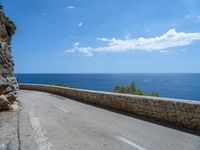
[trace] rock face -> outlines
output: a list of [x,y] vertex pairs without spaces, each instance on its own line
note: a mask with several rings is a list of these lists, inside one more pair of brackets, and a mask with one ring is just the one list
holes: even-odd
[[8,110],[12,108],[11,106],[14,101],[16,101],[17,96],[18,86],[16,78],[14,74],[14,70],[13,69],[14,65],[13,58],[11,55],[11,49],[10,47],[12,34],[10,33],[13,33],[13,30],[11,30],[11,25],[14,25],[12,21],[9,20],[4,14],[2,10],[0,10],[0,111],[4,110]]

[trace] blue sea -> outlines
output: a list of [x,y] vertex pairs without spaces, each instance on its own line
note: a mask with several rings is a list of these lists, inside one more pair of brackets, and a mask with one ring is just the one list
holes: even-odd
[[104,91],[112,91],[116,85],[128,85],[132,82],[135,82],[139,88],[141,88],[144,92],[149,93],[152,91],[157,91],[160,95],[162,97],[177,98],[195,100],[200,101],[200,74],[142,74],[136,74],[17,74],[18,81],[21,83],[28,83],[49,84],[64,83],[69,86],[72,87],[84,89]]

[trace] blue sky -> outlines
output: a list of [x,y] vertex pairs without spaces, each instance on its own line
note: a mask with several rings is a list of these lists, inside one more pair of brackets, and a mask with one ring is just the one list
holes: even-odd
[[21,0],[17,1],[9,0],[2,0],[6,13],[17,25],[17,31],[12,42],[12,51],[15,62],[15,72],[18,73],[180,73],[184,72],[193,73],[200,73],[200,0],[167,0],[163,1],[159,0]]

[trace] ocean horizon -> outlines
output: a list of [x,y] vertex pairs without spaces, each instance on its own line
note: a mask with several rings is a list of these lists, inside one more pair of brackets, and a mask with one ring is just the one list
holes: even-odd
[[200,73],[20,73],[16,74],[19,83],[24,83],[47,84],[54,84],[63,83],[68,86],[78,88],[90,90],[113,92],[115,85],[121,85],[126,86],[133,82],[135,82],[139,88],[143,90],[146,94],[154,91],[158,92],[161,97],[175,98],[200,101]]

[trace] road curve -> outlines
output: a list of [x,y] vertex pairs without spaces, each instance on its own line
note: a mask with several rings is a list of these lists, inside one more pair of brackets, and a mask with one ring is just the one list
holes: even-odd
[[23,107],[19,117],[19,131],[20,149],[23,150],[200,150],[200,136],[194,134],[188,133],[164,126],[149,122],[136,118],[100,108],[85,104],[59,96],[42,92],[21,90],[19,94],[19,99]]

